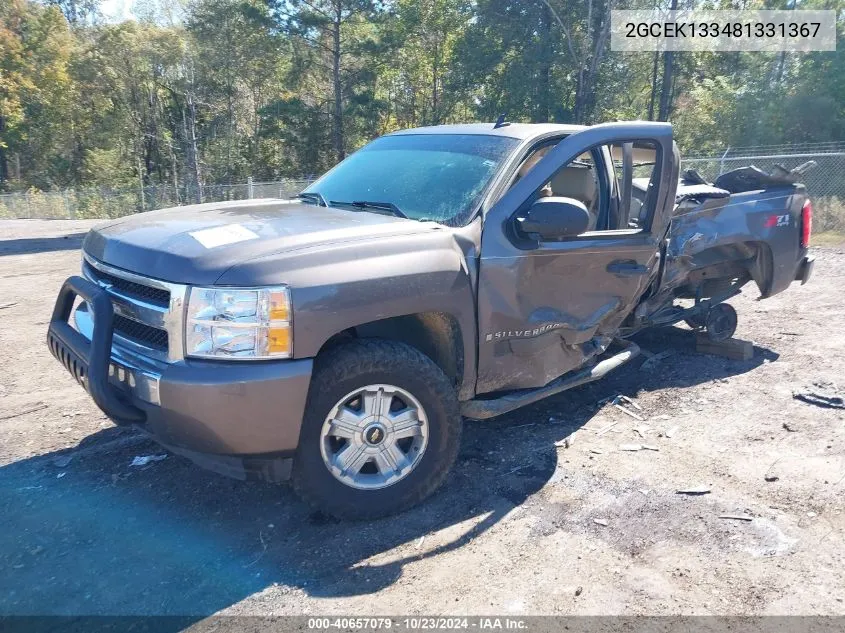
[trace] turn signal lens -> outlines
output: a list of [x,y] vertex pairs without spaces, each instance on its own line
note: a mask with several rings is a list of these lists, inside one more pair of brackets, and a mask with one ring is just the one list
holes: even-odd
[[290,300],[287,290],[270,292],[269,319],[272,321],[290,321]]
[[268,329],[267,336],[267,349],[268,353],[273,355],[290,354],[291,350],[291,333],[288,325],[283,327],[272,327]]

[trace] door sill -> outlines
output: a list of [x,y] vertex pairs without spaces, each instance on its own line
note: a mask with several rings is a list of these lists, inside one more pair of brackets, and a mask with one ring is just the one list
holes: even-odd
[[640,351],[639,346],[629,340],[615,339],[616,344],[623,345],[623,349],[611,355],[606,354],[595,365],[568,373],[539,388],[514,391],[494,399],[474,399],[462,403],[461,414],[465,417],[477,420],[487,419],[501,415],[569,389],[600,379],[616,368],[636,357]]

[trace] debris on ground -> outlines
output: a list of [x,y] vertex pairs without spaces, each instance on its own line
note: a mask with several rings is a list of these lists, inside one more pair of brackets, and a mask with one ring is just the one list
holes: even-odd
[[526,423],[528,424],[523,424],[514,426],[509,428],[515,429],[524,428],[534,426],[537,424],[535,423]]
[[620,423],[616,421],[612,423],[597,431],[597,436],[601,436],[607,433],[617,425]]
[[1,305],[0,306],[0,310],[6,309],[14,306],[18,304],[18,302],[10,302],[12,303],[8,303]]
[[608,521],[604,519],[593,518],[593,522],[596,524],[603,526],[608,526]]
[[31,413],[45,409],[49,406],[42,402],[23,409],[17,412],[8,415],[0,416],[0,420],[6,420],[22,416]]
[[648,495],[650,491],[647,489],[638,489],[638,493],[639,492],[645,496],[649,496]]
[[582,586],[578,586],[575,591],[575,596],[580,596],[583,591],[583,587]]
[[136,456],[130,464],[130,466],[144,466],[149,464],[153,462],[157,462],[166,459],[167,454],[161,454],[159,455],[154,455]]
[[653,355],[643,362],[639,368],[640,371],[653,371],[661,362],[663,360],[674,354],[674,350],[666,350]]
[[633,400],[627,396],[621,394],[618,396],[618,400],[626,402],[641,412],[643,410],[642,406],[641,406]]
[[52,460],[54,465],[60,468],[65,468],[70,464],[73,459],[73,455],[63,455],[59,456]]
[[674,426],[669,429],[667,429],[664,433],[665,437],[670,438],[671,438],[678,432],[679,428],[678,426]]
[[601,406],[608,403],[621,411],[627,415],[639,421],[645,421],[645,419],[624,405],[627,404],[637,410],[642,411],[642,407],[630,398],[621,394],[617,394],[617,395],[605,398],[597,402],[597,405]]
[[652,445],[642,444],[642,449],[646,450],[655,451],[659,451],[659,447]]
[[264,537],[263,531],[259,530],[259,538],[262,548],[261,552],[257,556],[255,559],[243,567],[248,568],[254,565],[263,557],[267,550],[268,545]]
[[562,447],[569,448],[574,442],[574,441],[571,435],[553,443],[557,447]]
[[639,451],[643,449],[643,446],[640,444],[623,444],[619,446],[619,451]]
[[724,519],[733,520],[752,521],[754,517],[748,515],[744,515],[722,514],[717,518]]
[[780,460],[781,458],[779,457],[768,467],[764,474],[764,480],[768,482],[774,482],[779,480],[779,476],[775,472],[771,472],[775,466]]
[[691,488],[680,489],[676,491],[677,494],[696,495],[710,494],[711,488],[707,486],[696,486]]
[[613,402],[613,406],[627,415],[639,421],[644,421],[645,419],[636,413],[628,409],[618,402]]
[[423,536],[421,536],[416,545],[416,549],[420,549],[423,545],[426,537],[424,534]]
[[63,478],[66,474],[66,472],[62,472],[57,474],[56,478],[59,479]]
[[824,408],[845,409],[845,393],[832,383],[820,382],[816,382],[812,384],[812,388],[805,391],[799,391],[793,392],[793,398],[804,402],[810,404]]
[[604,454],[604,451],[603,451],[599,449],[590,449],[590,451],[588,452],[598,455]]

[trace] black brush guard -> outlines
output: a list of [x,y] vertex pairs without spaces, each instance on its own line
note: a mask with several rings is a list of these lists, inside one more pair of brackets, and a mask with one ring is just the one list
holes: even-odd
[[[65,281],[58,295],[47,333],[47,343],[52,353],[87,391],[100,409],[118,424],[135,424],[144,422],[146,417],[143,411],[122,399],[120,391],[109,382],[109,372],[113,334],[114,309],[111,300],[106,291],[93,283],[79,276],[72,276]],[[91,341],[70,326],[69,320],[76,296],[87,302],[92,312],[94,326]]]

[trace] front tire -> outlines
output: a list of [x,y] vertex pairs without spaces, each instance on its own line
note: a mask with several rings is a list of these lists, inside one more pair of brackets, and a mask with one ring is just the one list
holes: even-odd
[[460,442],[461,420],[456,392],[449,379],[432,360],[411,346],[395,341],[364,339],[341,345],[317,357],[293,471],[293,486],[300,496],[326,514],[345,519],[373,519],[400,512],[421,502],[441,485],[456,458]]

